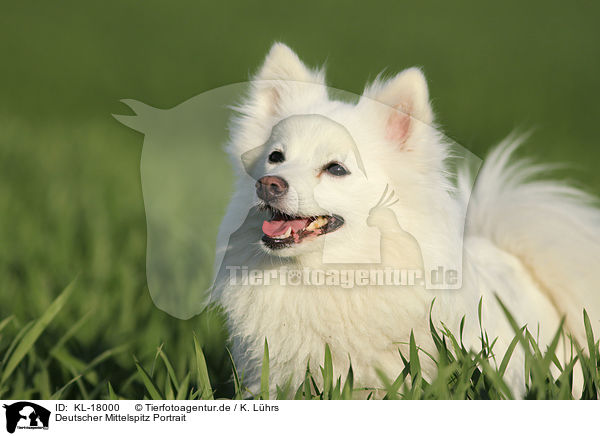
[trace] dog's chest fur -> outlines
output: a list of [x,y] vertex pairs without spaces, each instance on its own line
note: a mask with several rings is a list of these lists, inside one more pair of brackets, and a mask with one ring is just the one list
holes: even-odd
[[271,384],[283,386],[293,373],[292,386],[296,387],[301,380],[309,362],[313,376],[319,374],[318,366],[323,363],[325,344],[329,345],[332,353],[335,375],[344,377],[348,370],[351,355],[353,370],[363,386],[376,386],[381,383],[376,374],[377,367],[388,374],[399,374],[403,367],[398,350],[406,353],[410,330],[405,329],[408,324],[415,327],[415,335],[425,345],[428,341],[428,335],[425,329],[428,307],[425,293],[408,289],[400,291],[380,287],[344,289],[339,287],[295,286],[278,286],[244,287],[231,286],[222,294],[222,302],[228,316],[230,330],[233,334],[233,352],[235,361],[244,366],[237,368],[247,386],[254,392],[259,384],[263,345],[266,337],[269,345]]

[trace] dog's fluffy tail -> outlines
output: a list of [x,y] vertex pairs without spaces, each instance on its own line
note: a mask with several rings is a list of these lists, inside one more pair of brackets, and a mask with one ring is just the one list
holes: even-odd
[[[595,332],[600,333],[600,231],[600,210],[595,199],[580,190],[563,183],[549,180],[542,177],[552,167],[533,164],[528,160],[515,160],[512,155],[525,138],[512,136],[508,138],[490,153],[479,173],[469,200],[466,235],[482,236],[492,241],[500,248],[518,257],[560,312],[566,316],[566,327],[580,343],[585,339],[581,310],[586,309],[594,326]],[[458,178],[466,183],[466,174]]]

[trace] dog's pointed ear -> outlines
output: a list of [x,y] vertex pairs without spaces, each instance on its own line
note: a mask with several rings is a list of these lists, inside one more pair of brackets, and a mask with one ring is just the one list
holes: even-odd
[[381,103],[386,106],[382,109],[387,119],[385,124],[386,132],[386,138],[400,145],[401,149],[405,147],[408,141],[419,127],[419,125],[431,125],[433,121],[433,112],[429,100],[428,86],[424,75],[419,68],[411,68],[403,71],[394,77],[386,81],[377,81],[365,90],[363,96]]
[[322,82],[322,77],[319,71],[314,71],[308,68],[291,48],[283,43],[275,42],[267,55],[263,64],[254,78],[256,80],[285,80],[307,82]]
[[327,95],[323,70],[311,70],[302,62],[293,50],[283,43],[275,43],[271,48],[263,64],[256,75],[252,79],[252,88],[244,112],[253,118],[261,121],[273,118],[286,116],[286,112],[311,98],[313,99]]

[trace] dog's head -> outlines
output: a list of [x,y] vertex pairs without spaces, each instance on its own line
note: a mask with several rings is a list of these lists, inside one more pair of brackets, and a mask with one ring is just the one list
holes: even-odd
[[275,44],[258,74],[254,77],[249,97],[238,109],[241,115],[234,123],[229,153],[241,164],[238,168],[253,177],[253,186],[240,187],[252,197],[251,203],[260,206],[269,213],[257,238],[265,251],[278,256],[292,256],[320,249],[325,239],[335,244],[343,244],[346,250],[362,250],[372,242],[367,223],[369,213],[380,198],[385,187],[392,186],[397,198],[394,203],[399,216],[407,216],[412,222],[436,200],[430,194],[444,186],[440,181],[445,153],[435,129],[431,127],[433,117],[424,76],[419,69],[409,69],[386,81],[377,80],[353,103],[332,99],[322,72],[308,69],[288,47],[282,44]]

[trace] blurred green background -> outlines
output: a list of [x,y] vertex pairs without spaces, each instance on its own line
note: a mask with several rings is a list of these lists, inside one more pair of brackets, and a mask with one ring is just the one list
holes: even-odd
[[[449,136],[480,156],[513,129],[534,129],[534,134],[522,153],[571,166],[565,174],[597,194],[600,190],[598,123],[600,116],[600,3],[592,1],[417,2],[375,1],[360,3],[313,1],[290,3],[278,1],[249,2],[69,1],[42,2],[1,0],[0,21],[0,320],[15,315],[0,337],[0,353],[4,353],[15,335],[31,320],[37,318],[79,272],[76,291],[1,392],[0,396],[44,397],[54,392],[100,356],[106,356],[66,395],[73,397],[102,397],[109,379],[120,395],[141,397],[144,387],[133,378],[133,356],[150,366],[158,345],[164,343],[177,372],[185,371],[193,357],[192,330],[197,334],[207,356],[209,370],[223,396],[231,390],[225,333],[219,313],[211,312],[183,322],[154,308],[146,286],[145,267],[146,230],[139,169],[143,136],[114,121],[110,113],[130,113],[118,100],[129,97],[162,108],[169,108],[209,89],[249,79],[275,39],[287,43],[312,67],[326,62],[329,85],[358,93],[380,71],[394,72],[415,64],[424,68],[439,121]],[[222,210],[213,210],[210,222],[217,222]]]

